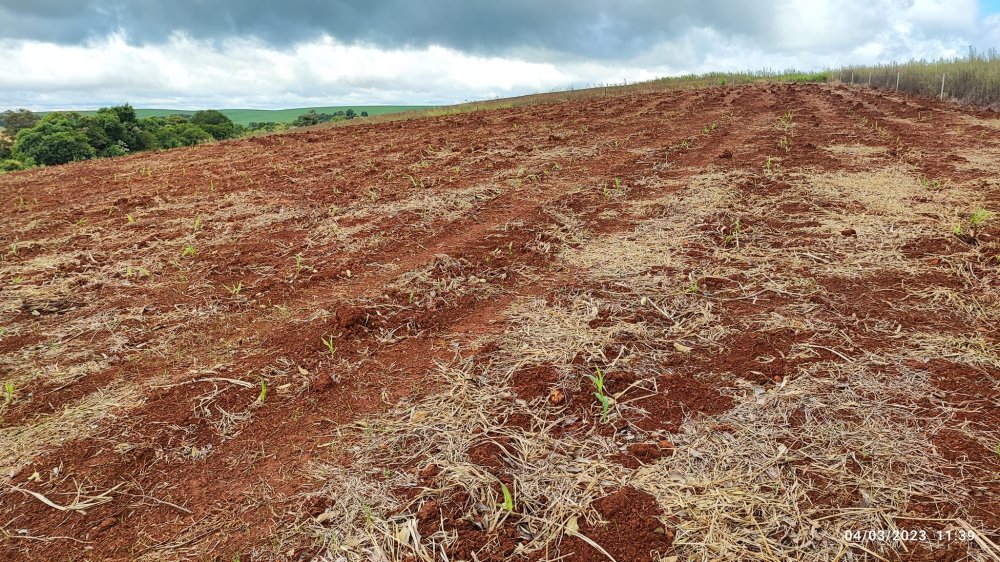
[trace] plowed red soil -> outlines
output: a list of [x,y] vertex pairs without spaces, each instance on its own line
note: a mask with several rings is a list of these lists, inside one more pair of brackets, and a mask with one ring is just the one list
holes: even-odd
[[[759,85],[595,99],[264,137],[0,175],[0,329],[0,382],[15,381],[0,416],[6,444],[19,440],[19,453],[0,464],[0,560],[254,559],[303,512],[299,494],[316,487],[304,471],[319,458],[350,462],[350,452],[338,449],[338,429],[435,391],[426,382],[436,362],[449,362],[460,348],[489,352],[511,323],[504,312],[517,300],[536,296],[553,302],[576,290],[615,291],[584,280],[579,270],[557,257],[560,248],[574,248],[558,216],[572,214],[593,237],[629,233],[648,218],[623,210],[622,203],[666,198],[690,177],[702,172],[742,173],[746,197],[776,202],[765,220],[740,222],[748,244],[756,231],[783,232],[770,247],[791,246],[807,261],[839,259],[809,251],[824,238],[815,228],[824,209],[849,208],[850,200],[788,200],[791,179],[767,169],[769,155],[782,173],[858,172],[902,164],[930,184],[977,189],[978,205],[1000,212],[1000,181],[990,156],[1000,159],[998,117],[928,100],[820,85]],[[921,243],[884,251],[923,268],[919,274],[861,269],[850,278],[811,276],[811,297],[792,292],[716,302],[717,325],[730,329],[717,345],[676,352],[656,374],[657,392],[634,403],[649,414],[629,425],[639,432],[678,432],[687,417],[717,415],[733,406],[726,389],[750,384],[770,389],[817,363],[895,348],[880,329],[976,335],[987,350],[957,349],[955,356],[934,355],[912,367],[929,371],[944,403],[961,407],[966,422],[995,429],[1000,421],[999,369],[989,361],[963,362],[962,357],[995,357],[998,329],[952,314],[899,306],[909,293],[950,287],[959,295],[997,291],[1000,232],[994,219],[969,239],[930,229]],[[625,487],[593,506],[609,523],[581,528],[622,562],[674,555],[672,520],[646,493]],[[928,444],[959,473],[980,479],[964,515],[996,541],[1000,519],[1000,455],[960,433],[941,432]],[[555,369],[541,363],[513,373],[511,391],[525,400],[543,398],[581,416],[576,425],[591,423],[592,389],[563,385]],[[810,328],[743,329],[741,319],[765,316],[801,305],[849,319],[821,334]],[[736,294],[748,279],[710,276],[714,253],[693,247],[686,257],[704,265],[695,292],[709,298]],[[660,461],[672,443],[625,448],[618,461],[629,468]],[[601,556],[578,538],[562,541],[564,560],[602,560]],[[791,110],[797,127],[789,152],[780,147],[777,122]],[[62,507],[108,491],[110,500],[81,510],[52,508],[31,491]],[[308,559],[309,541],[275,548],[275,557]],[[503,547],[484,551],[479,560],[506,560],[518,539],[507,533]],[[609,385],[620,390],[651,373],[609,372]],[[728,217],[699,230],[726,246]],[[453,546],[469,561],[481,537]],[[864,154],[830,151],[829,146],[869,146]],[[942,402],[909,415],[939,415]],[[600,311],[590,328],[617,320]],[[822,338],[842,333],[855,347]],[[597,429],[611,435],[625,430],[615,423]],[[859,498],[835,496],[814,501],[857,502]],[[911,551],[932,560],[944,550]],[[629,191],[609,198],[617,182]],[[928,503],[926,517],[942,516]],[[859,235],[844,228],[843,241]]]

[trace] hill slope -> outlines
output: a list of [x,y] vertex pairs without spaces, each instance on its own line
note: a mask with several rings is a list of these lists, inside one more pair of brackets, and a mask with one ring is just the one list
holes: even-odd
[[[1000,210],[1000,121],[940,103],[829,85],[757,85],[605,98],[254,138],[1,176],[0,375],[6,383],[0,438],[0,559],[217,560],[437,560],[596,560],[718,559],[853,559],[989,560],[998,537],[1000,358],[995,327],[1000,323],[1000,227],[976,209]],[[859,533],[890,527],[927,534],[903,545]]]

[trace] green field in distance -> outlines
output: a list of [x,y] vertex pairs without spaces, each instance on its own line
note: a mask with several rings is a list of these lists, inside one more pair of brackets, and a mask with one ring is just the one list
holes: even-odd
[[[292,122],[299,116],[313,109],[318,113],[331,113],[353,109],[357,114],[365,110],[371,116],[429,108],[434,106],[395,106],[387,105],[365,106],[344,106],[313,107],[270,110],[248,109],[218,109],[234,122],[245,126],[252,122]],[[191,115],[198,110],[174,109],[158,109],[152,108],[144,109],[136,108],[136,113],[139,118],[177,114]],[[95,110],[77,110],[77,112],[86,115],[93,115]],[[39,111],[40,115],[45,113]]]

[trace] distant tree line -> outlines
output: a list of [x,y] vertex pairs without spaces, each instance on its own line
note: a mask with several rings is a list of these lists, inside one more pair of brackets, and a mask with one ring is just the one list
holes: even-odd
[[368,117],[369,115],[367,111],[356,112],[352,109],[336,111],[332,113],[319,113],[315,110],[311,110],[299,116],[293,121],[289,123],[270,122],[249,122],[248,131],[265,131],[272,132],[286,130],[290,128],[310,126],[330,122],[349,120],[359,117]]
[[100,157],[112,157],[137,152],[193,145],[209,141],[235,138],[254,131],[276,131],[328,122],[369,116],[364,110],[357,115],[353,109],[331,113],[321,113],[311,110],[290,123],[263,122],[253,123],[248,127],[236,124],[224,114],[216,110],[197,111],[190,115],[179,114],[162,117],[137,118],[135,110],[128,103],[120,106],[101,108],[93,115],[85,115],[75,112],[51,112],[42,117],[26,109],[7,110],[0,115],[0,168],[0,173],[20,170],[40,165],[53,165]]

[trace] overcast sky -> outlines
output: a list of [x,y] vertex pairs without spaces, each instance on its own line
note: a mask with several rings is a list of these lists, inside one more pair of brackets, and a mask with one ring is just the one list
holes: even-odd
[[24,106],[32,109],[89,108],[128,101],[135,106],[180,108],[225,107],[270,108],[358,104],[440,104],[690,73],[785,68],[815,69],[831,66],[960,55],[970,47],[1000,47],[1000,0],[407,0],[0,0],[0,109]]

